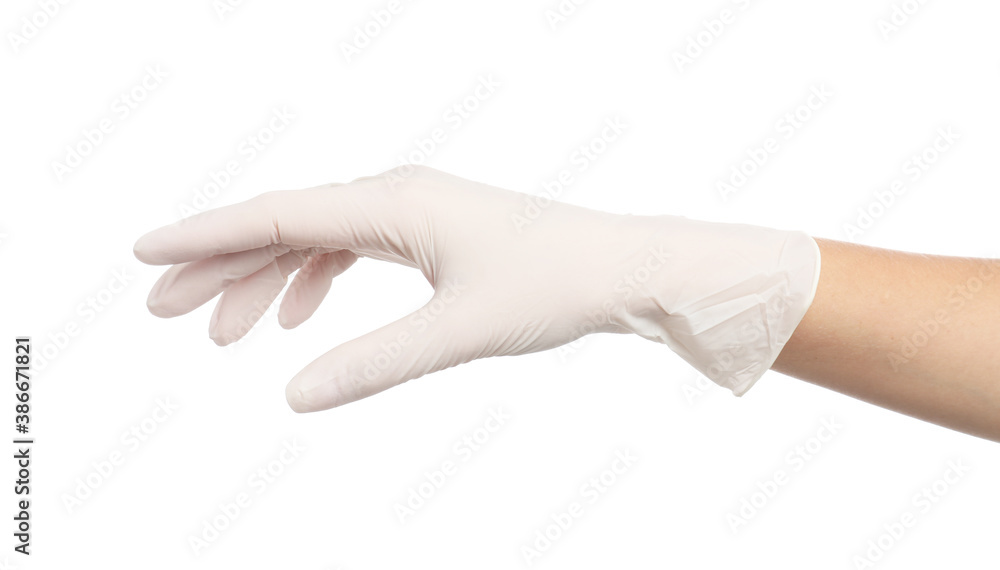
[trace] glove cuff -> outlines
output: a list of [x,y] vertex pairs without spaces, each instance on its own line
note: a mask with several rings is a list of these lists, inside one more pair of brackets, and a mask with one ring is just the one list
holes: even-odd
[[643,337],[663,343],[714,382],[741,396],[771,367],[812,303],[818,283],[820,268],[820,251],[815,241],[806,234],[738,224],[721,224],[664,216],[660,236],[665,237],[670,260],[666,271],[659,272],[641,291],[641,302],[630,303],[625,309],[622,325]]

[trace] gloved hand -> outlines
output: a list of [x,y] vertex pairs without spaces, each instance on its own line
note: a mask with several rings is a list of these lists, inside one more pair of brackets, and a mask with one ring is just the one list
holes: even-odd
[[424,167],[404,167],[346,184],[264,194],[245,202],[196,215],[143,236],[135,245],[135,257],[148,264],[172,265],[149,293],[148,306],[153,314],[167,318],[187,313],[221,293],[208,333],[221,346],[246,334],[248,315],[273,302],[291,273],[299,270],[282,301],[278,316],[281,326],[291,329],[310,317],[329,290],[333,278],[350,267],[360,255],[419,268],[435,291],[425,307],[384,327],[330,350],[296,375],[285,389],[289,405],[298,412],[322,410],[363,398],[408,380],[479,358],[528,353],[557,347],[593,332],[630,332],[665,344],[715,382],[741,395],[769,368],[812,302],[819,274],[819,249],[808,235],[751,226],[702,222],[673,216],[635,216],[604,213],[476,183]]

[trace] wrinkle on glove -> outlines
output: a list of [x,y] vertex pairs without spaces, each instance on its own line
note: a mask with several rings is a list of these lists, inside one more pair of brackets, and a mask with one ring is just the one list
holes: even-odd
[[678,262],[685,265],[682,273],[695,276],[694,285],[683,288],[671,300],[675,305],[666,305],[666,312],[659,320],[653,314],[650,322],[635,326],[656,332],[656,339],[668,345],[672,350],[714,382],[741,396],[771,367],[812,303],[818,282],[820,266],[820,252],[814,240],[804,233],[783,232],[741,225],[738,231],[730,233],[732,244],[715,256],[708,252],[701,258],[678,254]]

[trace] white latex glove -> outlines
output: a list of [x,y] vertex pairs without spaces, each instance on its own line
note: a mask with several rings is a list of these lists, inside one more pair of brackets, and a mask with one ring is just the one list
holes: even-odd
[[246,202],[206,212],[144,235],[135,245],[135,257],[148,264],[174,264],[155,285],[147,302],[152,313],[165,318],[185,314],[221,293],[208,334],[221,346],[239,339],[280,292],[290,274],[299,269],[280,306],[279,321],[284,328],[295,328],[313,313],[331,287],[331,280],[363,255],[421,269],[435,293],[423,309],[327,352],[296,375],[285,389],[290,407],[299,412],[322,410],[357,400],[426,374],[480,358],[528,353],[557,347],[593,332],[631,332],[667,345],[712,380],[741,396],[771,365],[811,304],[819,274],[819,249],[806,234],[742,225],[708,223],[672,216],[635,216],[604,213],[496,188],[423,167],[406,167],[346,184],[264,194]]

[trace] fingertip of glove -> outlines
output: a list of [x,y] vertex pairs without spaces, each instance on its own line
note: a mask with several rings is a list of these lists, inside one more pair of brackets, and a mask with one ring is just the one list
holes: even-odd
[[146,306],[150,313],[155,316],[161,318],[170,318],[178,315],[174,312],[167,307],[161,304],[159,299],[150,297],[152,298],[147,299]]
[[287,315],[283,305],[279,310],[277,319],[280,326],[284,329],[289,330],[293,329],[298,326],[299,322]]
[[168,288],[168,282],[172,282],[170,271],[156,282],[147,297],[146,304],[148,311],[155,316],[162,318],[169,318],[177,316],[181,314],[168,302],[164,303],[163,291]]
[[286,386],[285,393],[287,403],[294,412],[302,414],[317,411],[322,408],[316,407],[305,394],[296,380],[294,379]]
[[138,261],[147,264],[155,264],[151,245],[148,238],[148,234],[139,238],[135,243],[133,247],[133,254]]
[[148,233],[140,237],[133,246],[133,255],[141,262],[148,265],[171,265],[183,260],[176,259],[176,252],[172,250],[169,245],[168,235],[163,233],[163,228]]
[[336,381],[329,378],[325,374],[317,376],[315,371],[305,369],[288,382],[285,390],[286,400],[294,412],[305,413],[321,411],[333,408],[345,403],[340,392]]
[[217,318],[213,318],[209,328],[209,337],[218,347],[224,347],[234,343],[244,336],[235,334],[231,331],[225,331],[224,327],[219,327]]

